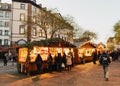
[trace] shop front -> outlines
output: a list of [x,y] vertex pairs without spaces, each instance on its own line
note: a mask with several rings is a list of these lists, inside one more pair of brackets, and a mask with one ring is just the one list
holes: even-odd
[[94,50],[95,52],[96,47],[93,43],[89,42],[86,42],[82,44],[78,47],[78,57],[80,58],[80,62],[83,62],[84,63],[88,61],[92,61],[92,54]]
[[48,47],[34,46],[34,47],[30,52],[30,58],[29,67],[27,63],[26,65],[26,63],[28,52],[28,48],[19,48],[18,57],[18,72],[23,73],[27,73],[28,69],[30,73],[31,72],[34,72],[34,74],[37,70],[35,61],[38,54],[40,54],[42,58],[42,68],[41,68],[43,73],[44,72],[46,71],[48,67],[47,60],[48,55],[50,52],[54,61],[55,56],[59,53],[61,53],[61,55],[62,55],[64,51],[67,55],[68,52],[71,52],[73,56],[74,59],[74,53],[73,48],[61,47]]

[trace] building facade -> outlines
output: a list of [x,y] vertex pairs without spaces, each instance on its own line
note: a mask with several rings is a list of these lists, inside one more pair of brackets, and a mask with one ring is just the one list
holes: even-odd
[[[44,11],[41,5],[42,4],[38,4],[37,5],[36,0],[12,0],[12,3],[10,4],[4,3],[0,3],[0,45],[6,45],[10,46],[26,44],[32,41],[38,41],[43,40],[45,39],[45,35],[44,30],[40,27],[31,23],[31,21],[35,21],[34,16],[35,15],[38,13],[43,13]],[[62,30],[57,30],[53,37],[54,38],[58,37],[63,38],[65,41],[69,41],[67,42],[73,43],[72,35],[70,33],[74,30],[71,30],[67,28]],[[49,26],[47,30],[47,31],[48,38],[52,37],[50,36],[51,27]],[[58,17],[60,17],[59,14]]]
[[0,3],[0,45],[3,46],[9,46],[11,41],[11,20],[12,22],[11,18],[12,20],[11,11],[11,4],[5,3]]
[[32,41],[44,39],[44,37],[40,34],[42,33],[42,29],[39,27],[31,24],[31,22],[30,22],[33,18],[33,16],[39,12],[41,7],[40,5],[36,4],[36,1],[34,0],[12,0],[12,20],[13,18],[12,23],[12,38],[11,36],[12,41],[12,45],[18,44],[19,45]]

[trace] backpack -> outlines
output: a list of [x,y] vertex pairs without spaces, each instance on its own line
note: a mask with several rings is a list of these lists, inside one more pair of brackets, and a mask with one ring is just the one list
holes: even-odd
[[102,54],[101,55],[99,59],[100,64],[104,66],[108,66],[111,61],[110,60],[109,54],[108,56],[106,53],[104,53]]
[[109,64],[108,59],[108,57],[104,57],[103,55],[102,60],[102,64],[107,65]]
[[110,57],[108,55],[104,55],[103,54],[102,59],[101,61],[103,66],[108,66],[111,61],[110,62]]

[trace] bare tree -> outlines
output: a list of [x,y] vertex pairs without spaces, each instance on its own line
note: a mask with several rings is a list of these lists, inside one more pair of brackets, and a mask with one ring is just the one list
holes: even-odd
[[[51,36],[49,37],[52,38],[53,38],[54,35],[57,31],[65,29],[73,29],[73,26],[71,25],[67,22],[65,21],[67,20],[63,19],[61,15],[59,14],[61,13],[53,13],[52,10],[50,10],[42,9],[42,11],[34,16],[34,17],[36,21],[36,22],[33,23],[37,25],[40,27],[41,27],[41,28],[45,33],[46,39],[48,39],[48,31]],[[48,30],[49,28],[49,32]]]
[[97,37],[96,33],[92,32],[91,32],[89,30],[85,31],[82,35],[82,38],[85,38],[87,42],[88,41],[98,38]]
[[39,27],[44,31],[45,35],[46,40],[48,38],[47,35],[47,30],[49,26],[49,20],[51,16],[50,15],[50,11],[46,11],[46,9],[41,9],[41,11],[35,15],[33,17],[32,23],[35,25],[39,26]]

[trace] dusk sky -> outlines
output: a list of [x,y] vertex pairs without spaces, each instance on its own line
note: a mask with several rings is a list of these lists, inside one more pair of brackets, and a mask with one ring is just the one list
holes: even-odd
[[[59,13],[64,16],[69,15],[73,17],[74,17],[74,21],[81,27],[86,30],[87,30],[97,33],[98,37],[98,38],[97,42],[101,42],[106,43],[106,42],[108,38],[108,37],[113,36],[114,32],[113,34],[113,27],[115,24],[116,23],[120,20],[120,9],[119,11],[120,6],[119,3],[120,5],[120,0],[37,0],[37,3],[41,3],[43,7],[52,8],[57,8]],[[5,2],[9,2],[12,0],[2,0],[3,3],[3,1]]]

